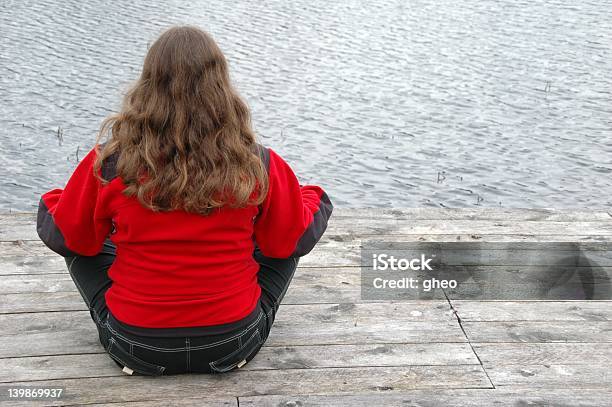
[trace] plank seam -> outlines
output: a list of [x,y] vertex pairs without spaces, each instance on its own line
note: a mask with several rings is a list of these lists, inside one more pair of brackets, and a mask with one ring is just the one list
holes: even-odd
[[482,369],[490,383],[493,389],[497,388],[496,387],[489,375],[480,357],[476,351],[462,324],[462,321],[457,311],[454,307],[450,299],[447,294],[445,289],[443,289],[443,292],[449,305],[451,310],[456,318],[459,325],[471,349],[478,361]]

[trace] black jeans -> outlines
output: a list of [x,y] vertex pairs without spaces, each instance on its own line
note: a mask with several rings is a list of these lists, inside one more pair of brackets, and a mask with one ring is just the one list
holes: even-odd
[[[258,281],[262,291],[258,307],[245,324],[238,321],[236,329],[230,325],[217,326],[205,334],[185,334],[182,328],[163,330],[165,335],[158,335],[159,330],[140,329],[148,332],[146,335],[128,330],[110,314],[106,304],[104,295],[112,283],[107,273],[115,258],[115,247],[111,240],[107,238],[100,253],[94,256],[65,257],[69,273],[87,305],[98,330],[100,342],[113,360],[129,374],[153,375],[191,373],[222,373],[241,367],[253,358],[267,339],[280,304],[294,275],[298,262],[298,258],[279,259],[264,257],[257,248],[253,255],[260,266]],[[216,327],[226,327],[219,333],[214,331]]]

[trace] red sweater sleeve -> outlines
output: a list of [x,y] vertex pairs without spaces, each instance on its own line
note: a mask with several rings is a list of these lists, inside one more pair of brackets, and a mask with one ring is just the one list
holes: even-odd
[[93,166],[97,151],[95,146],[81,161],[71,176],[64,189],[53,189],[43,194],[39,202],[37,221],[37,232],[42,241],[52,250],[65,257],[80,255],[91,256],[99,253],[112,225],[111,218],[100,204],[100,198],[102,185],[99,179],[94,176]]
[[333,210],[333,206],[326,193],[318,186],[300,185],[294,173],[288,164],[271,149],[267,149],[269,155],[268,160],[269,187],[267,197],[261,206],[260,211],[255,223],[255,240],[263,255],[276,258],[299,257],[309,253],[322,236],[327,227],[327,223]]

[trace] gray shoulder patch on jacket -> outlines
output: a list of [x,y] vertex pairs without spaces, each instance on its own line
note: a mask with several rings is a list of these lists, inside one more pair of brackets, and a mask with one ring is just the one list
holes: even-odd
[[258,143],[255,143],[255,149],[257,154],[259,155],[263,162],[267,172],[269,173],[269,169],[270,157],[269,149]]
[[[102,177],[107,181],[111,181],[118,176],[117,175],[116,167],[119,156],[119,152],[114,152],[113,154],[105,159],[102,164],[101,171]],[[100,144],[100,148],[102,148],[106,145],[106,141],[105,143]]]

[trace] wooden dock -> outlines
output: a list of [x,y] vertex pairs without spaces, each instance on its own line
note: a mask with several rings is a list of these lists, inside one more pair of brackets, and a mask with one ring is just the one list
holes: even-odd
[[[580,242],[612,242],[612,215],[606,212],[538,210],[472,209],[336,209],[323,241],[303,259],[282,305],[270,337],[258,355],[242,369],[223,375],[188,375],[160,377],[126,376],[104,352],[86,307],[68,275],[63,259],[46,248],[37,238],[34,213],[0,214],[0,359],[0,387],[65,387],[61,400],[45,400],[43,405],[214,406],[399,406],[466,406],[497,405],[612,406],[612,301],[483,301],[450,299],[390,302],[362,301],[360,293],[360,243],[372,237],[393,241]],[[3,405],[32,405],[30,401],[5,401]]]

